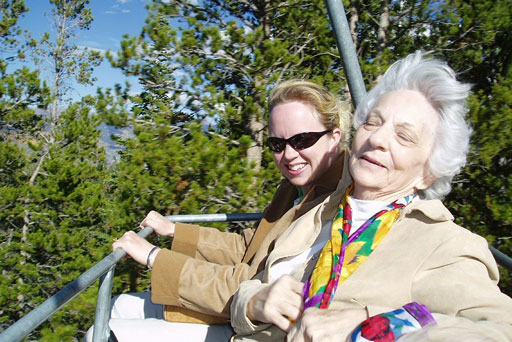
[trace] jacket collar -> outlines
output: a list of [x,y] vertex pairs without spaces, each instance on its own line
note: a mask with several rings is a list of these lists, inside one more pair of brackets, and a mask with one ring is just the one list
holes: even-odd
[[[274,250],[266,261],[268,266],[280,258],[298,254],[304,250],[303,247],[307,245],[311,245],[314,240],[317,237],[323,221],[332,221],[341,198],[344,194],[347,186],[351,184],[352,180],[348,171],[348,165],[349,153],[345,152],[340,156],[341,162],[339,163],[340,169],[337,174],[337,178],[331,183],[332,179],[328,179],[326,184],[331,185],[335,182],[336,191],[332,192],[334,188],[330,189],[331,193],[316,204],[314,208],[310,208],[298,219],[294,221],[290,225],[276,241],[276,246],[280,245],[279,250]],[[319,184],[308,193],[309,194],[316,189],[324,189]],[[303,201],[300,205],[309,205]]]
[[436,200],[419,200],[415,201],[405,208],[402,213],[400,217],[406,216],[413,215],[415,211],[420,212],[428,218],[434,221],[440,222],[447,221],[453,221],[454,219],[453,215],[449,211],[440,200],[434,199]]

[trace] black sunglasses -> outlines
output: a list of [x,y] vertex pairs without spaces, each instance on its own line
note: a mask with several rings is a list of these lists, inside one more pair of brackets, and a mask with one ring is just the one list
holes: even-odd
[[312,146],[324,135],[328,133],[332,132],[332,130],[326,130],[319,132],[306,132],[297,134],[287,139],[282,138],[272,137],[267,138],[267,143],[271,151],[278,153],[283,151],[288,143],[293,149],[300,150],[308,148]]

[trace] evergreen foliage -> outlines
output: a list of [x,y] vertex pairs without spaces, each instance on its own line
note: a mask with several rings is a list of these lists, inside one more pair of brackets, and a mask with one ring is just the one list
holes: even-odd
[[[245,156],[250,139],[242,136],[239,144],[234,144],[211,131],[206,131],[198,124],[191,124],[184,127],[174,127],[170,125],[143,124],[136,126],[136,137],[124,142],[126,148],[117,167],[110,192],[116,200],[109,205],[107,226],[116,231],[119,237],[124,231],[137,229],[137,225],[150,210],[156,210],[165,215],[247,212],[252,212],[264,206],[271,198],[278,173],[274,171],[255,171],[253,163],[248,162]],[[122,282],[116,282],[116,291],[123,288],[132,291],[148,290],[145,268],[135,268],[131,264],[117,269],[116,275],[127,273]],[[160,245],[169,247],[170,240],[161,240]],[[271,181],[266,184],[253,179],[267,179]],[[212,224],[222,229],[226,228],[225,224]]]
[[[71,76],[81,82],[87,78],[87,67],[91,62],[91,58],[72,52],[77,49],[71,42],[76,22],[80,28],[84,17],[91,17],[86,8],[87,1],[54,1],[54,16],[58,38],[52,44],[52,35],[44,34],[42,42],[31,41],[20,49],[35,49],[39,58],[45,57],[53,62],[55,74],[50,86],[41,80],[38,70],[31,71],[25,66],[8,73],[9,58],[3,61],[0,68],[0,173],[2,177],[0,181],[0,222],[2,222],[0,250],[0,265],[3,273],[0,279],[0,331],[12,324],[91,267],[108,253],[109,238],[100,229],[105,219],[105,185],[107,178],[105,153],[98,145],[100,133],[97,128],[102,118],[93,114],[89,98],[79,103],[67,103],[65,108],[60,107]],[[94,311],[96,288],[91,288],[72,309],[55,315],[32,334],[32,338],[43,341],[60,341],[73,339],[90,324],[90,319],[84,321],[83,317],[90,317]],[[1,43],[11,44],[19,30],[12,30]],[[20,6],[17,0],[10,4]],[[27,56],[24,50],[19,56]],[[63,22],[68,25],[56,25]]]

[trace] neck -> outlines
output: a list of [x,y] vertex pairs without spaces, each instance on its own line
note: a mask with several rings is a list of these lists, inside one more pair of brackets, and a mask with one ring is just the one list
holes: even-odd
[[382,192],[369,189],[362,189],[358,188],[357,184],[355,184],[354,189],[353,197],[360,200],[368,200],[383,201],[391,203],[398,199],[405,197],[414,193],[414,190],[403,190],[391,193],[387,192]]
[[343,162],[344,154],[342,153],[340,154],[330,154],[328,157],[326,169],[319,175],[314,178],[314,180],[300,187],[302,191],[304,196],[309,193],[309,192],[315,184],[320,184],[325,187],[335,189],[338,182],[341,177],[343,169]]

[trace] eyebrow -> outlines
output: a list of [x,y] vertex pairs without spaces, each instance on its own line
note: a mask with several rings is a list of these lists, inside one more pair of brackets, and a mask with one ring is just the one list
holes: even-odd
[[[372,116],[376,117],[374,116],[381,118],[379,119],[384,119],[380,110],[376,108],[375,108],[367,115],[367,119]],[[416,127],[412,124],[408,122],[403,122],[398,124],[395,126],[403,127],[409,129]]]
[[398,124],[395,126],[404,128],[409,129],[413,129],[415,126],[407,122],[403,122]]

